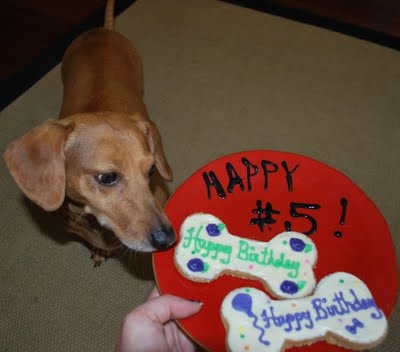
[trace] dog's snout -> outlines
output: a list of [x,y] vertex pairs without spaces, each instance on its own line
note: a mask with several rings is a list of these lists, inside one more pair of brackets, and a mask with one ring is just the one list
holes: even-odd
[[150,234],[150,240],[151,244],[155,249],[160,250],[165,249],[171,246],[176,240],[176,236],[174,230],[171,228],[167,229],[159,229],[155,231]]

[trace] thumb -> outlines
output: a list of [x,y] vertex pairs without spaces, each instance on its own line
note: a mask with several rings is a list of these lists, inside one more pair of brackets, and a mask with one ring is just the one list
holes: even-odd
[[195,314],[201,309],[202,303],[196,301],[192,301],[172,295],[167,294],[151,299],[135,310],[132,314],[136,314],[143,318],[157,323],[164,324],[171,320],[182,319]]

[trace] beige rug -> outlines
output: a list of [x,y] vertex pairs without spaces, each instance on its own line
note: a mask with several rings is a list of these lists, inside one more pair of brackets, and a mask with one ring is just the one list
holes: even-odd
[[[117,28],[136,44],[142,54],[145,66],[146,101],[152,117],[161,128],[169,161],[175,173],[175,180],[170,186],[171,192],[198,168],[217,157],[237,151],[256,149],[274,149],[304,154],[328,164],[343,172],[355,181],[378,206],[389,224],[398,255],[400,255],[400,158],[400,53],[390,49],[321,29],[216,1],[206,0],[138,1],[117,19]],[[0,167],[0,221],[1,241],[0,278],[0,351],[112,351],[120,324],[126,312],[144,301],[153,283],[149,270],[134,265],[138,259],[124,260],[111,259],[99,268],[93,269],[88,249],[77,241],[71,241],[60,230],[60,220],[40,210],[24,199],[8,173],[2,160]],[[0,117],[0,139],[2,152],[8,143],[44,120],[57,116],[62,94],[59,65],[27,92],[3,111]],[[400,311],[398,305],[392,317],[389,337],[376,351],[395,352],[400,344]]]

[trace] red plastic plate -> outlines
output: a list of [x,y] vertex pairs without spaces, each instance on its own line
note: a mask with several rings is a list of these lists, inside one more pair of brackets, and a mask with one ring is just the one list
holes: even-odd
[[[166,212],[178,236],[180,227],[186,217],[197,212],[211,213],[221,219],[232,234],[262,241],[269,241],[276,235],[288,229],[308,234],[316,244],[318,251],[318,259],[315,271],[317,280],[336,271],[344,271],[354,274],[366,283],[380,308],[389,317],[396,301],[398,282],[396,258],[389,228],[376,206],[349,178],[331,167],[310,158],[292,153],[273,151],[248,151],[225,156],[210,163],[198,170],[178,188],[167,204]],[[251,286],[263,290],[263,286],[258,281],[228,276],[223,276],[210,283],[197,283],[184,278],[177,270],[174,263],[174,247],[166,251],[154,253],[153,260],[156,282],[161,293],[168,293],[203,302],[202,310],[195,316],[178,321],[182,328],[198,343],[210,351],[225,351],[225,330],[220,317],[220,306],[223,299],[231,290],[243,286]],[[339,347],[319,342],[310,346],[292,348],[297,351],[342,351]]]

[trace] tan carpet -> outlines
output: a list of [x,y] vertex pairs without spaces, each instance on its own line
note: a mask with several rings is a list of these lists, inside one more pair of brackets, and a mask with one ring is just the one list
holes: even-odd
[[[333,166],[348,175],[366,192],[382,211],[391,229],[398,255],[400,251],[400,164],[398,154],[400,150],[400,52],[335,33],[220,2],[187,0],[143,0],[137,2],[117,19],[117,28],[134,42],[142,54],[145,65],[146,101],[151,115],[161,128],[167,153],[175,174],[175,180],[170,187],[172,191],[199,167],[217,157],[237,151],[255,149],[274,149],[304,154]],[[99,268],[93,269],[87,248],[78,242],[70,241],[59,229],[60,220],[39,210],[24,199],[6,170],[2,160],[0,175],[0,223],[1,239],[0,278],[0,351],[112,351],[121,320],[129,310],[144,301],[153,283],[148,271],[131,265],[134,261],[111,259]],[[57,116],[62,94],[59,65],[0,114],[0,138],[2,151],[9,142],[46,119]],[[398,305],[392,317],[389,337],[376,351],[395,352],[400,344],[400,311]]]

